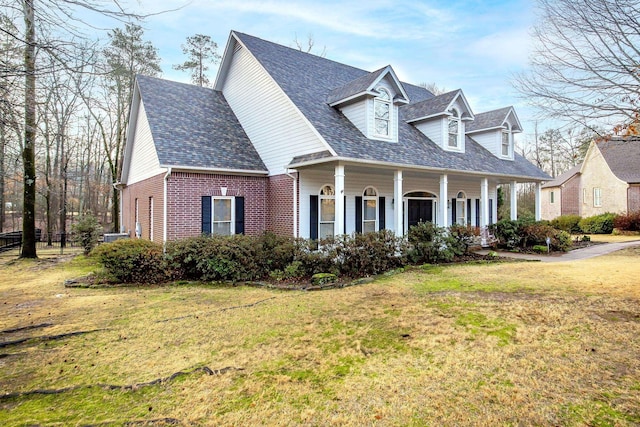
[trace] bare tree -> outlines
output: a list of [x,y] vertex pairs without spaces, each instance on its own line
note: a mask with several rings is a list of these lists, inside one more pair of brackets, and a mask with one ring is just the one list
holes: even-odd
[[310,53],[322,57],[326,57],[326,46],[323,46],[322,51],[318,54],[314,54],[313,50],[315,46],[315,42],[313,34],[309,33],[307,36],[306,42],[301,42],[298,38],[296,33],[293,40],[295,45],[298,50],[306,53]]
[[516,77],[514,85],[524,96],[549,116],[585,124],[594,120],[608,120],[621,125],[617,130],[633,132],[638,119],[640,96],[640,70],[638,66],[640,51],[640,5],[637,0],[538,0],[538,23],[533,29],[532,35],[535,45],[530,61],[530,70]]
[[218,44],[212,40],[210,36],[201,34],[196,35],[187,37],[186,43],[181,46],[183,53],[187,55],[188,59],[181,64],[174,65],[173,68],[180,71],[189,71],[191,74],[191,79],[194,84],[201,86],[210,86],[210,81],[207,73],[210,64],[214,65],[218,63],[221,57],[217,52]]
[[432,94],[437,96],[445,93],[449,91],[446,88],[438,86],[435,82],[425,83],[427,82],[423,82],[417,85],[419,86],[426,89],[432,93]]

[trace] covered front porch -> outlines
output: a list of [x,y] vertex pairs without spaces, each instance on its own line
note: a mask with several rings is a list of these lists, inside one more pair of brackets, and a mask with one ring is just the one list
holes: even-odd
[[[511,219],[517,219],[517,183],[530,181],[497,174],[481,174],[456,171],[420,169],[414,168],[393,168],[362,163],[334,161],[296,169],[298,173],[299,211],[298,236],[313,239],[335,235],[389,229],[399,236],[404,235],[409,227],[421,221],[430,221],[441,227],[447,227],[454,223],[473,226],[486,230],[487,226],[497,221],[497,185],[510,184],[511,191],[510,204]],[[535,217],[540,220],[540,201],[541,187],[540,182],[536,182],[535,203]]]

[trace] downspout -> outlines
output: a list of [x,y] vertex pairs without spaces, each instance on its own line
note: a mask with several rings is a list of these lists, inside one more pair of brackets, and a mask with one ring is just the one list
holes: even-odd
[[118,190],[119,194],[120,205],[119,208],[119,216],[120,230],[114,230],[114,232],[124,233],[123,216],[123,205],[122,192],[124,185],[119,181],[112,184],[114,189]]
[[168,166],[167,172],[164,177],[163,182],[163,246],[165,246],[167,241],[167,183],[170,176],[172,172],[172,168]]
[[293,234],[294,238],[298,238],[298,228],[297,224],[298,220],[297,205],[297,185],[298,177],[291,174],[289,171],[294,171],[296,170],[287,169],[286,175],[292,179],[293,181]]

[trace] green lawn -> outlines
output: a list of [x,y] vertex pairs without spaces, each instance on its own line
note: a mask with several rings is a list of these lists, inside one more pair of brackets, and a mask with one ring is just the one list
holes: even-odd
[[404,273],[383,276],[371,283],[314,293],[197,284],[92,289],[64,288],[63,280],[84,275],[94,268],[92,261],[82,257],[33,261],[1,258],[0,281],[1,304],[0,393],[12,395],[0,398],[0,425],[122,425],[128,422],[191,425],[502,425],[632,426],[640,424],[640,248],[594,259],[568,263],[509,263],[416,268]]

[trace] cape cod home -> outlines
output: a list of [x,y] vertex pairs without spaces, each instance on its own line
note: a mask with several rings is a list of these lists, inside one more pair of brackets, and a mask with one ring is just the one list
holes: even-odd
[[542,186],[542,218],[550,220],[561,215],[577,215],[587,217],[609,212],[623,214],[640,211],[640,138],[636,136],[629,137],[616,137],[591,142],[582,164],[578,165]]
[[[312,238],[387,228],[400,236],[419,221],[431,221],[443,227],[455,222],[485,228],[497,219],[496,189],[499,184],[537,183],[536,214],[540,218],[540,187],[550,177],[515,152],[513,135],[523,130],[513,107],[475,114],[461,89],[435,96],[426,89],[400,81],[391,65],[369,72],[237,32],[231,32],[213,89],[142,76],[136,82],[121,179],[123,231],[160,242],[207,233],[231,234],[236,233],[257,234],[267,230],[280,234]],[[515,219],[517,197],[512,197],[511,214]]]

